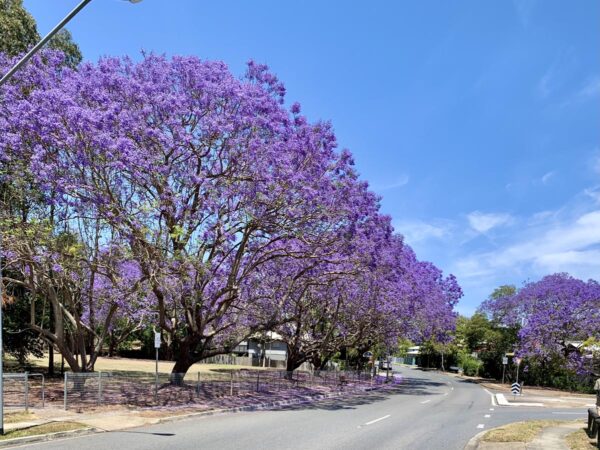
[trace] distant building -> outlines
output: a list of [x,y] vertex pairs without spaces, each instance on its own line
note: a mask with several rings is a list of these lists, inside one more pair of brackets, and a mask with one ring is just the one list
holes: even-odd
[[263,334],[257,334],[245,341],[240,342],[240,344],[234,348],[233,352],[238,356],[248,356],[252,358],[253,365],[263,365],[273,367],[284,366],[287,359],[287,344],[281,340],[281,336],[274,332],[268,332]]
[[404,363],[410,365],[415,365],[415,366],[420,364],[421,357],[420,346],[410,346],[412,347],[408,347],[408,349],[404,358]]

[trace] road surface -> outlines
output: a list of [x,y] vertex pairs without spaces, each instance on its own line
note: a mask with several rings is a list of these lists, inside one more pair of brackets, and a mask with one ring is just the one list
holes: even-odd
[[24,448],[41,450],[62,449],[162,449],[362,449],[461,450],[472,436],[483,430],[519,420],[546,418],[566,420],[579,418],[584,421],[586,417],[586,410],[501,407],[493,405],[490,393],[476,384],[438,373],[405,368],[400,370],[403,382],[391,391],[373,393],[341,399],[334,399],[313,404],[292,406],[276,410],[232,414],[194,418],[117,432],[102,433],[75,438],[26,446]]

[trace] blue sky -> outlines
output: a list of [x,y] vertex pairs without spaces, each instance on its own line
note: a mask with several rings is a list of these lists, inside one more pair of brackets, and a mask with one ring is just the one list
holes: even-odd
[[[139,55],[141,50],[170,54],[191,54],[224,61],[239,75],[250,58],[267,64],[286,84],[289,102],[300,101],[308,118],[332,120],[341,146],[353,151],[360,173],[383,198],[383,211],[392,216],[396,228],[423,258],[456,275],[466,294],[458,309],[468,315],[497,285],[537,279],[547,273],[566,271],[580,277],[600,279],[600,26],[600,3],[594,0],[570,2],[549,0],[397,1],[263,1],[147,0],[135,5],[119,0],[94,0],[68,26],[87,60],[95,60],[102,55]],[[76,0],[24,0],[44,34],[76,4]]]

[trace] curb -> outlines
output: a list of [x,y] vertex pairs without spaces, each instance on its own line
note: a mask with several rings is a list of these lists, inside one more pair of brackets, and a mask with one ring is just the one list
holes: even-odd
[[88,427],[82,429],[52,433],[28,436],[4,440],[0,441],[0,448],[16,446],[33,443],[44,442],[59,439],[83,436],[101,431],[95,428]]
[[[156,424],[165,423],[197,417],[217,415],[230,413],[256,411],[261,410],[265,410],[278,407],[304,404],[340,397],[344,395],[344,393],[335,393],[331,394],[323,394],[311,397],[309,396],[302,399],[294,400],[281,400],[281,401],[229,408],[219,409],[166,417],[157,419],[154,423]],[[367,388],[362,392],[351,393],[351,395],[370,392],[384,388],[385,386],[373,387]]]
[[496,393],[495,396],[497,402],[499,406],[508,407],[517,407],[521,406],[534,407],[544,407],[544,403],[522,402],[509,402],[506,398],[504,394],[500,393]]
[[470,439],[469,441],[464,448],[464,450],[476,450],[479,446],[479,444],[482,438],[489,430],[486,430],[479,433]]

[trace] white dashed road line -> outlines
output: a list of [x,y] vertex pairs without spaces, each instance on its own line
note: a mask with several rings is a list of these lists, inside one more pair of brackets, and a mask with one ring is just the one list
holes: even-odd
[[482,429],[484,428],[484,424],[478,424],[477,427],[478,429]]
[[431,400],[426,400],[422,402],[419,403],[424,404],[429,403]]
[[484,418],[489,418],[492,416],[490,414],[486,414],[485,416],[484,414]]
[[390,417],[392,415],[387,415],[379,418],[366,423],[364,424],[367,425],[371,425],[375,423],[386,419]]

